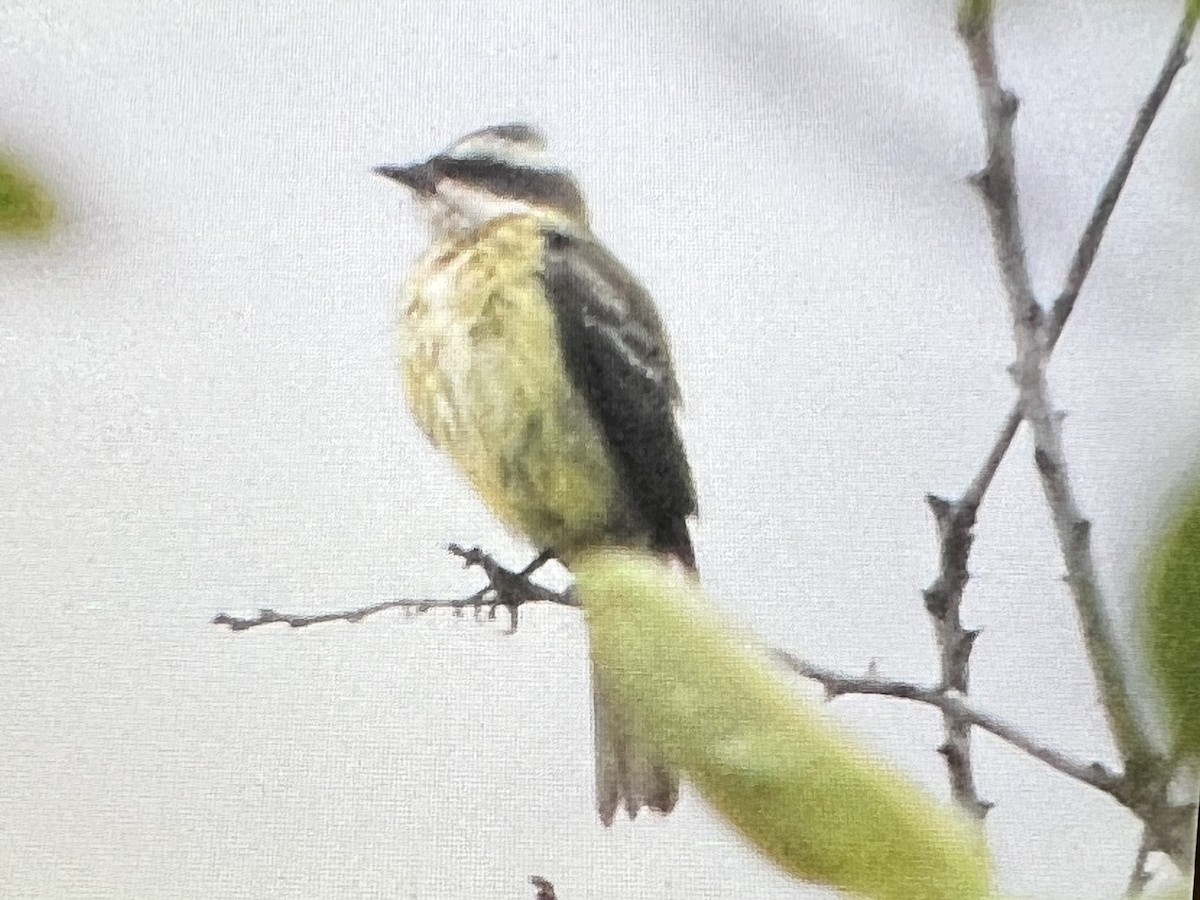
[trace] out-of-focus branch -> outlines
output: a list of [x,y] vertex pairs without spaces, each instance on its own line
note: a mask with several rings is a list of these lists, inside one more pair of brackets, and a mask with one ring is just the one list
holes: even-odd
[[530,879],[531,884],[537,888],[537,892],[535,900],[557,900],[555,890],[553,884],[546,879],[539,876],[532,876]]
[[356,623],[369,616],[392,609],[404,609],[419,613],[435,609],[450,609],[458,613],[467,608],[489,609],[489,618],[493,618],[499,606],[508,609],[511,618],[510,632],[517,629],[519,608],[528,603],[549,603],[576,608],[579,604],[573,591],[558,592],[534,583],[530,576],[549,557],[542,555],[520,572],[508,570],[479,548],[466,549],[452,543],[448,551],[463,560],[465,566],[481,568],[489,581],[483,588],[464,598],[448,599],[424,599],[404,598],[385,601],[350,610],[306,615],[279,613],[272,609],[261,609],[255,617],[241,618],[223,612],[214,617],[213,623],[227,626],[235,632],[265,625],[281,623],[296,628],[336,621]]

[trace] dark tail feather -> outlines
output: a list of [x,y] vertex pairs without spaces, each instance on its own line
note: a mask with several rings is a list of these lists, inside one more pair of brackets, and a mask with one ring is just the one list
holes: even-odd
[[601,673],[593,663],[593,686],[597,807],[603,825],[610,826],[618,809],[623,805],[632,819],[644,806],[663,814],[669,813],[677,802],[679,785],[678,777],[661,761],[636,743],[630,726],[621,711],[620,706],[608,693]]
[[696,571],[696,566],[694,550],[687,521],[683,516],[659,523],[652,536],[651,549],[672,555],[690,570]]
[[[608,696],[602,673],[592,664],[597,802],[599,815],[604,825],[610,826],[618,809],[623,805],[632,819],[644,806],[666,815],[674,808],[678,797],[679,779],[663,760],[639,745],[617,703]],[[694,552],[686,520],[679,518],[660,525],[652,536],[651,549],[671,554],[690,570],[696,569]]]

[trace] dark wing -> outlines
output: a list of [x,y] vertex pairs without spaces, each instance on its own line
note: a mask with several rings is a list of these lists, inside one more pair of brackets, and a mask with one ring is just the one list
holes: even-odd
[[686,519],[697,511],[696,497],[690,469],[675,418],[678,390],[664,333],[651,298],[636,280],[603,246],[588,237],[552,230],[547,232],[543,275],[548,296],[555,313],[564,361],[575,388],[586,398],[624,482],[626,495],[637,524],[648,532],[654,549],[673,553],[690,567],[695,565]]

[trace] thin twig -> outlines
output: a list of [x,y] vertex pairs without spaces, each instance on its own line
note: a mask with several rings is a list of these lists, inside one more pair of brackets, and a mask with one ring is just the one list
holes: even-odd
[[[1113,796],[1119,802],[1135,810],[1143,798],[1138,786],[1097,764],[1081,763],[1051,748],[1043,747],[1011,725],[969,706],[959,692],[941,687],[928,687],[870,677],[858,678],[840,675],[807,663],[784,651],[776,650],[771,652],[798,674],[821,682],[830,696],[853,693],[891,696],[925,703],[942,710],[944,716],[965,727],[980,727],[1064,774]],[[295,628],[335,621],[359,622],[362,618],[388,609],[406,608],[418,611],[490,607],[493,616],[498,606],[518,607],[527,603],[548,603],[574,609],[581,605],[575,591],[556,592],[530,582],[527,573],[537,568],[533,563],[520,573],[504,568],[479,548],[465,549],[452,544],[450,550],[468,565],[482,567],[490,580],[488,585],[468,597],[454,600],[395,600],[347,611],[309,615],[284,614],[262,609],[256,617],[244,619],[220,613],[213,621],[239,631],[267,624],[285,624]],[[1195,816],[1195,804],[1170,807],[1169,829],[1163,833],[1186,835],[1188,816]]]
[[992,734],[1064,775],[1104,793],[1145,821],[1147,825],[1145,841],[1149,852],[1156,849],[1168,853],[1175,860],[1185,859],[1190,847],[1191,825],[1197,813],[1197,803],[1170,803],[1153,797],[1153,815],[1148,814],[1145,787],[1141,781],[1111,770],[1099,762],[1084,762],[1039,743],[1016,727],[991,714],[975,709],[961,693],[938,686],[926,686],[880,678],[872,674],[865,677],[847,676],[806,662],[785,651],[773,650],[773,654],[794,672],[822,684],[828,698],[850,694],[885,696],[931,705],[965,728],[977,727]]
[[1142,836],[1125,894],[1128,899],[1141,896],[1152,877],[1147,868],[1152,843],[1149,829],[1143,828]]
[[1100,194],[1096,205],[1076,249],[1063,290],[1053,304],[1048,342],[1051,348],[1056,343],[1080,293],[1104,236],[1107,225],[1130,173],[1137,155],[1177,74],[1187,61],[1187,53],[1196,25],[1196,19],[1185,13],[1180,22],[1170,49],[1154,85],[1139,109],[1123,150]]
[[847,676],[806,662],[784,651],[776,651],[776,655],[795,673],[821,683],[829,699],[849,694],[883,696],[913,701],[932,706],[963,725],[981,728],[1067,776],[1106,793],[1111,793],[1120,776],[1098,763],[1085,763],[1039,743],[1016,728],[993,715],[976,710],[956,691],[869,676],[863,677]]
[[465,566],[482,568],[488,580],[487,585],[469,596],[455,599],[420,599],[404,598],[384,601],[351,610],[307,615],[280,613],[272,609],[260,609],[255,617],[243,618],[221,613],[214,617],[213,624],[225,625],[235,632],[261,626],[280,623],[296,628],[336,621],[356,623],[371,615],[393,609],[406,609],[421,613],[435,609],[449,609],[459,612],[465,608],[489,609],[489,618],[494,618],[497,609],[502,606],[508,609],[511,617],[510,632],[517,629],[519,607],[528,603],[549,603],[571,607],[580,606],[574,591],[557,592],[537,584],[529,576],[551,556],[543,553],[521,572],[510,571],[478,548],[465,549],[457,545],[450,545],[449,551],[463,560]]

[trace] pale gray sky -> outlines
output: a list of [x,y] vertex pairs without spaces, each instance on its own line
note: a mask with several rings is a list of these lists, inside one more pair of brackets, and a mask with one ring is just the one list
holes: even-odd
[[[734,616],[769,641],[830,666],[931,681],[936,659],[919,592],[934,576],[937,550],[922,495],[964,488],[1011,403],[1009,330],[980,204],[963,180],[981,161],[975,101],[948,0],[644,3],[157,3],[0,0],[0,142],[37,163],[64,192],[67,225],[50,246],[0,245],[0,728],[0,885],[17,898],[523,898],[531,873],[554,880],[562,900],[828,896],[784,879],[687,793],[673,816],[603,829],[594,821],[585,634],[569,610],[529,610],[518,634],[445,616],[380,616],[358,625],[231,634],[206,624],[216,611],[333,609],[396,595],[458,595],[476,584],[440,548],[452,539],[525,560],[405,414],[394,359],[397,286],[424,239],[413,210],[370,167],[422,156],[481,125],[522,118],[540,124],[587,189],[596,229],[655,293],[675,343],[702,511],[696,542],[707,589]],[[1156,507],[1192,460],[1198,428],[1196,70],[1186,68],[1154,129],[1051,371],[1079,495],[1094,524],[1100,574],[1124,616]],[[1023,102],[1016,138],[1033,273],[1046,294],[1061,280],[1074,239],[1171,37],[1178,2],[1005,2],[999,22],[1000,60]],[[1020,439],[982,510],[965,616],[984,630],[973,661],[977,700],[1056,746],[1084,757],[1110,754],[1026,442]],[[1003,887],[1067,900],[1119,895],[1137,847],[1137,826],[1116,805],[983,736],[976,764]],[[898,701],[839,699],[836,717],[940,795],[946,794],[936,715]]]

